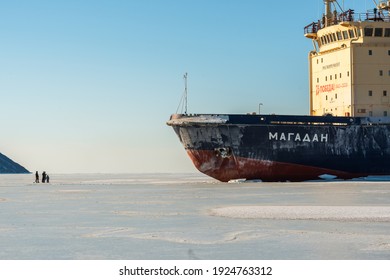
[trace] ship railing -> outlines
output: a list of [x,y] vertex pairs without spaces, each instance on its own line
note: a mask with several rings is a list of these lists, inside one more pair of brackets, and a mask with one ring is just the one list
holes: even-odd
[[324,126],[332,125],[337,126],[346,126],[351,125],[351,123],[341,122],[296,122],[290,121],[292,122],[286,121],[271,121],[267,123],[269,124],[278,125],[305,125]]
[[363,14],[359,14],[359,21],[370,21],[375,22],[379,21],[386,22],[390,22],[390,16],[387,14],[383,14],[382,12],[378,12],[374,11],[372,12],[368,12]]
[[375,9],[371,11],[367,11],[366,13],[359,13],[355,14],[353,10],[349,10],[345,12],[338,15],[336,20],[335,23],[337,24],[341,22],[365,21],[372,21],[374,22],[379,21],[390,22],[390,17],[388,12],[385,12]]
[[[390,22],[390,17],[389,13],[381,11],[376,9],[369,11],[365,13],[356,13],[351,9],[339,14],[334,15],[328,22],[329,26],[338,24],[342,22],[366,21],[377,22]],[[325,21],[326,21],[325,17],[321,18],[323,19],[316,21],[318,22],[313,22],[308,25],[304,27],[304,34],[317,33],[321,29],[326,27]]]
[[355,14],[354,10],[350,9],[346,11],[337,15],[335,19],[337,25],[340,22],[353,22],[355,19]]
[[[335,14],[331,17],[333,18],[328,19],[328,24],[329,26],[338,24],[338,23],[347,21],[352,22],[355,20],[355,16],[354,10],[349,10],[347,11],[339,14]],[[312,23],[304,27],[304,34],[317,33],[317,31],[325,27],[326,27],[326,20],[325,15],[322,19]]]
[[318,30],[321,29],[321,25],[318,23],[314,22],[304,27],[304,32],[305,36],[306,34],[317,33]]
[[[327,116],[294,116],[272,115],[267,116],[260,116],[260,123],[265,124],[293,125],[291,124],[298,125],[329,125],[346,126],[358,123],[361,120],[354,118],[347,117]],[[244,120],[248,122],[248,119]]]

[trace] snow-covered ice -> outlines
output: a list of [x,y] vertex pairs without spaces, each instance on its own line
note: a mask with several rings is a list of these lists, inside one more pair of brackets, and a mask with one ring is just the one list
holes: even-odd
[[226,207],[213,209],[210,211],[211,215],[235,218],[279,219],[292,220],[318,220],[341,221],[348,221],[385,222],[390,222],[390,207],[380,206],[233,206],[231,207]]
[[329,181],[294,183],[273,183],[251,182],[221,183],[199,174],[50,174],[51,184],[34,184],[34,174],[28,175],[0,175],[0,259],[222,259],[390,259],[390,182],[385,180]]

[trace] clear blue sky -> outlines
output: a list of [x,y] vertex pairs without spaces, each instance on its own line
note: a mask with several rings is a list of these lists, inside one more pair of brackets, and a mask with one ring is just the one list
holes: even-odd
[[[171,114],[175,113],[184,89],[183,74],[188,71],[189,113],[244,113],[257,111],[259,102],[263,103],[262,113],[293,114],[308,114],[307,54],[312,48],[311,41],[303,37],[303,27],[318,18],[323,10],[323,1],[197,0],[29,0],[7,1],[1,0],[0,5],[0,69],[1,123],[0,152],[31,170],[45,170],[50,173],[91,172],[196,172],[172,129],[165,124]],[[373,1],[346,1],[345,6],[362,10]]]

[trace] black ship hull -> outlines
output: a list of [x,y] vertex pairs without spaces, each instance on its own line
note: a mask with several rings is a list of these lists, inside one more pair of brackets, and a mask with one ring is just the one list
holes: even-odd
[[257,179],[265,181],[296,181],[313,180],[321,178],[334,178],[347,179],[375,175],[390,175],[390,123],[388,119],[373,119],[367,118],[294,116],[258,115],[172,115],[168,125],[172,126],[197,169],[203,173],[221,181],[227,181],[237,179]]

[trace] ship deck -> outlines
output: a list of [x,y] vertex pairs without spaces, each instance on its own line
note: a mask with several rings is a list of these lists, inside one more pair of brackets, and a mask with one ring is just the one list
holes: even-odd
[[329,125],[345,126],[354,125],[381,125],[390,124],[390,117],[338,117],[329,115],[325,116],[290,115],[268,115],[246,114],[173,114],[167,124],[171,126],[202,125],[219,125],[223,124],[230,125],[228,124],[241,125],[254,125],[258,124],[267,125],[316,125],[314,126]]

